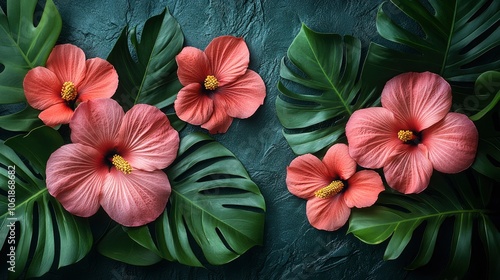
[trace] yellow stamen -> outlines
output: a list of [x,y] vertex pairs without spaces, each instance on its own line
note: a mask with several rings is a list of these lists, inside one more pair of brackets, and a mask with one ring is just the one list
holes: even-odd
[[218,88],[219,83],[216,77],[212,75],[208,75],[205,79],[204,81],[204,85],[205,89],[210,90],[214,90]]
[[340,192],[343,189],[344,185],[341,180],[334,180],[336,181],[332,181],[329,185],[318,190],[314,193],[315,196],[319,198],[329,198],[334,196]]
[[68,82],[64,82],[61,91],[61,96],[64,100],[69,101],[75,100],[77,95],[77,90],[75,86],[72,81],[66,81]]
[[115,154],[112,159],[112,163],[118,170],[123,172],[125,174],[129,174],[132,172],[132,168],[130,164],[121,156],[117,154]]
[[408,141],[415,139],[415,136],[414,136],[412,131],[408,130],[400,130],[398,133],[398,139],[402,140],[401,141],[406,143]]

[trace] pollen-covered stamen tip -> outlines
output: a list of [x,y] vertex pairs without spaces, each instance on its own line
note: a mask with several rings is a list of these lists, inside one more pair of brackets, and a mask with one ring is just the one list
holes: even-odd
[[69,81],[65,82],[64,82],[62,87],[61,90],[61,98],[67,101],[72,101],[76,99],[77,95],[77,90],[73,82]]
[[405,143],[407,142],[415,139],[415,136],[412,131],[408,130],[400,130],[398,133],[398,139]]
[[314,193],[315,196],[319,198],[329,198],[334,196],[340,192],[344,187],[344,185],[342,181],[338,180],[334,180],[327,186],[320,189],[315,192]]
[[219,83],[216,77],[212,75],[209,75],[205,78],[204,82],[204,86],[206,90],[214,90],[218,88],[219,84]]
[[124,173],[125,174],[129,174],[132,172],[132,168],[130,164],[121,156],[117,154],[115,154],[112,158],[112,163],[116,168],[118,170]]

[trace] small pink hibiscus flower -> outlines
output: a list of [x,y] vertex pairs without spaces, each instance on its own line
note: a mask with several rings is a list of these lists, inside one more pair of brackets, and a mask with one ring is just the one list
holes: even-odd
[[375,107],[358,110],[352,114],[346,125],[346,135],[348,140],[350,155],[362,166],[368,168],[382,168],[389,186],[403,193],[419,193],[427,187],[434,169],[444,173],[457,173],[466,169],[473,163],[478,145],[478,132],[472,121],[465,115],[453,112],[449,112],[452,104],[451,86],[439,75],[428,72],[422,73],[407,73],[399,75],[388,81],[383,90],[381,98],[382,107]]
[[184,87],[180,90],[174,103],[175,110],[180,119],[194,125],[200,125],[211,133],[226,133],[234,118],[247,118],[253,115],[259,106],[263,104],[266,93],[265,85],[262,79],[256,72],[247,69],[249,62],[249,51],[243,39],[230,36],[216,37],[203,51],[193,47],[185,47],[176,57],[178,68],[177,74],[180,82]]
[[47,125],[52,127],[61,124],[69,123],[75,108],[79,103],[92,99],[99,98],[110,98],[116,91],[118,84],[118,76],[113,66],[108,62],[100,58],[96,58],[85,60],[85,55],[83,51],[76,46],[70,44],[56,45],[49,56],[45,67],[40,66],[32,69],[28,72],[24,79],[23,85],[27,101],[33,108],[43,111],[39,114],[39,118]]
[[49,193],[59,201],[65,209],[77,216],[88,217],[96,213],[101,205],[113,220],[125,226],[140,226],[155,220],[164,210],[171,191],[169,180],[162,170],[171,164],[176,157],[179,144],[179,134],[172,128],[166,115],[154,106],[143,104],[135,105],[126,114],[116,101],[107,98],[90,100],[79,105],[70,122],[72,144],[63,145],[51,155],[47,163],[46,171],[47,175],[46,182]]
[[371,206],[375,203],[380,192],[384,190],[383,183],[379,174],[372,170],[364,170],[356,172],[357,163],[349,156],[348,147],[344,144],[334,144],[327,152],[322,161],[311,154],[302,155],[293,160],[287,170],[286,183],[289,191],[300,198],[307,199],[306,214],[311,225],[318,229],[332,231],[339,229],[346,223],[350,215],[352,207],[362,208]]

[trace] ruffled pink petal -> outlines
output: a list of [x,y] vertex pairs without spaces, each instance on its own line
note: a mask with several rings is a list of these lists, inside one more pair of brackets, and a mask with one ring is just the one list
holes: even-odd
[[349,149],[347,145],[343,144],[336,144],[329,148],[322,161],[327,168],[331,177],[337,179],[346,180],[350,178],[356,171],[357,164],[351,157],[349,154]]
[[386,180],[389,186],[394,189],[405,194],[420,193],[428,186],[433,170],[432,163],[429,161],[427,148],[421,144],[417,146],[398,147],[390,158],[387,165],[383,169]]
[[78,87],[85,77],[86,72],[85,55],[82,49],[74,45],[70,44],[63,44],[61,45],[56,45],[49,56],[46,63],[46,67],[53,72],[59,78],[61,86],[65,82],[70,81],[74,83],[78,91]]
[[174,108],[178,117],[182,120],[191,124],[196,125],[200,125],[208,121],[212,115],[214,110],[213,100],[209,96],[202,92],[201,84],[195,83],[186,86],[180,90],[174,103]]
[[205,78],[209,75],[214,75],[210,67],[210,63],[206,54],[202,51],[196,48],[192,47],[186,47],[176,56],[176,60],[178,67],[177,73],[180,83],[184,86],[194,83],[203,84]]
[[47,108],[40,113],[38,117],[43,121],[46,126],[54,127],[61,124],[65,124],[69,123],[74,113],[72,109],[65,103],[58,103]]
[[80,143],[89,146],[94,147],[104,154],[115,146],[117,141],[116,141],[124,113],[122,107],[114,100],[106,98],[101,99],[94,99],[80,104],[77,108],[70,122],[71,134],[71,139],[73,143]]
[[433,165],[434,169],[444,173],[458,173],[468,168],[474,161],[478,144],[478,132],[473,122],[465,115],[457,113],[448,113],[442,121],[422,132],[422,142],[427,148],[429,152],[429,158]]
[[385,165],[389,156],[391,155],[396,147],[404,144],[396,137],[400,129],[391,112],[384,108],[380,107],[372,107],[355,111],[351,116],[346,125],[346,134],[349,146],[349,152],[351,157],[360,165],[367,168],[379,168]]
[[351,208],[354,207],[360,208],[364,207],[368,207],[374,204],[378,198],[379,193],[384,190],[384,186],[381,178],[379,174],[372,170],[361,170],[353,175],[348,181],[348,186],[346,190],[343,194],[344,200],[347,206]]
[[81,83],[77,89],[79,95],[78,96],[79,101],[83,102],[90,99],[103,98],[109,98],[113,96],[118,86],[118,75],[113,66],[108,62],[100,58],[94,58],[86,61],[86,70],[85,79]]
[[305,154],[294,159],[287,168],[286,184],[289,191],[296,196],[305,199],[309,199],[314,197],[314,192],[330,184],[332,180],[329,174],[329,171],[320,159],[311,154]]
[[233,120],[233,118],[228,115],[227,114],[224,109],[221,105],[214,102],[214,111],[209,120],[208,121],[201,125],[201,127],[208,130],[210,134],[225,133],[229,128]]
[[350,215],[351,210],[345,203],[341,195],[337,195],[333,197],[325,199],[315,197],[307,201],[306,208],[306,214],[311,225],[317,229],[330,231],[334,231],[342,227],[347,221]]
[[115,168],[111,168],[106,180],[102,189],[101,204],[103,208],[113,220],[124,226],[132,227],[144,225],[155,220],[164,210],[171,192],[170,184],[166,174],[160,170],[150,172],[139,170],[134,170],[129,174],[124,174]]
[[52,154],[47,161],[46,176],[46,183],[48,192],[58,200],[66,210],[75,215],[84,217],[88,217],[96,213],[100,207],[99,202],[99,198],[101,190],[107,170],[101,154],[96,150],[90,147],[79,144],[69,144],[61,147]]
[[210,62],[215,75],[219,82],[219,86],[223,86],[232,83],[242,76],[246,71],[248,67],[250,54],[247,46],[243,38],[239,38],[231,36],[220,36],[212,40],[206,48],[205,52]]
[[61,97],[62,84],[54,73],[43,67],[37,67],[30,70],[26,75],[23,82],[23,86],[26,98],[31,107],[39,110],[43,110],[55,104],[65,102]]
[[127,112],[123,118],[121,127],[118,133],[118,139],[119,143],[117,152],[127,160],[133,168],[137,168],[146,171],[151,171],[165,168],[171,164],[177,156],[177,152],[179,145],[179,138],[178,133],[171,125],[166,115],[157,108],[153,106],[144,104],[139,104],[134,106]]
[[217,91],[214,95],[214,99],[217,99],[224,107],[227,114],[234,118],[239,118],[243,119],[252,116],[259,107],[264,103],[264,99],[266,95],[266,87],[261,77],[255,71],[248,70],[242,77],[232,83],[227,85],[224,87],[219,87]]
[[438,75],[430,72],[418,73],[411,72],[398,75],[387,82],[383,90],[381,98],[382,106],[390,111],[394,113],[395,118],[404,126],[398,129],[407,129],[419,132],[431,126],[441,120],[450,110],[452,101],[451,88],[447,81]]

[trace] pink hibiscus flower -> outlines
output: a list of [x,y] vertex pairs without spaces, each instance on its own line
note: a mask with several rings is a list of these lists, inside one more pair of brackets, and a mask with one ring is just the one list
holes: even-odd
[[61,124],[69,123],[75,108],[79,103],[92,99],[99,98],[110,98],[116,91],[118,84],[118,76],[113,66],[108,62],[100,58],[96,58],[85,60],[85,55],[83,51],[76,46],[69,44],[55,46],[50,54],[46,63],[46,67],[37,67],[30,70],[25,77],[23,85],[27,101],[33,108],[43,111],[39,114],[39,118],[47,125],[52,127]]
[[350,215],[352,207],[362,208],[371,206],[376,202],[379,193],[384,190],[383,183],[379,174],[372,170],[364,170],[356,172],[357,163],[349,156],[348,147],[344,144],[334,144],[327,152],[322,161],[311,154],[302,155],[294,159],[287,169],[286,183],[289,191],[300,198],[307,199],[306,214],[311,225],[317,229],[333,231],[338,229],[346,223]]
[[180,82],[184,87],[180,90],[174,103],[175,110],[180,119],[194,125],[200,125],[211,133],[226,133],[234,118],[247,118],[253,115],[259,106],[263,104],[266,93],[265,85],[262,79],[256,72],[247,69],[249,62],[249,51],[243,39],[230,36],[216,37],[203,51],[193,47],[185,47],[176,58],[178,69],[177,73]]
[[126,114],[118,103],[111,99],[96,99],[79,104],[70,122],[72,144],[63,145],[51,155],[47,163],[47,175],[46,182],[49,193],[59,201],[65,209],[77,216],[88,217],[96,213],[101,205],[113,220],[125,226],[140,226],[155,220],[164,210],[171,191],[170,184],[166,174],[161,170],[171,164],[176,157],[179,144],[179,134],[172,128],[166,115],[153,106],[143,104],[135,105]]
[[478,145],[478,132],[472,121],[465,115],[453,112],[449,112],[452,104],[451,86],[441,77],[428,71],[424,73],[407,73],[399,75],[388,81],[383,90],[381,99],[382,107],[374,107],[359,110],[353,113],[346,125],[346,135],[348,140],[350,155],[362,166],[368,168],[382,168],[389,186],[403,193],[419,193],[427,187],[434,169],[444,173],[457,173],[466,169],[473,163]]

